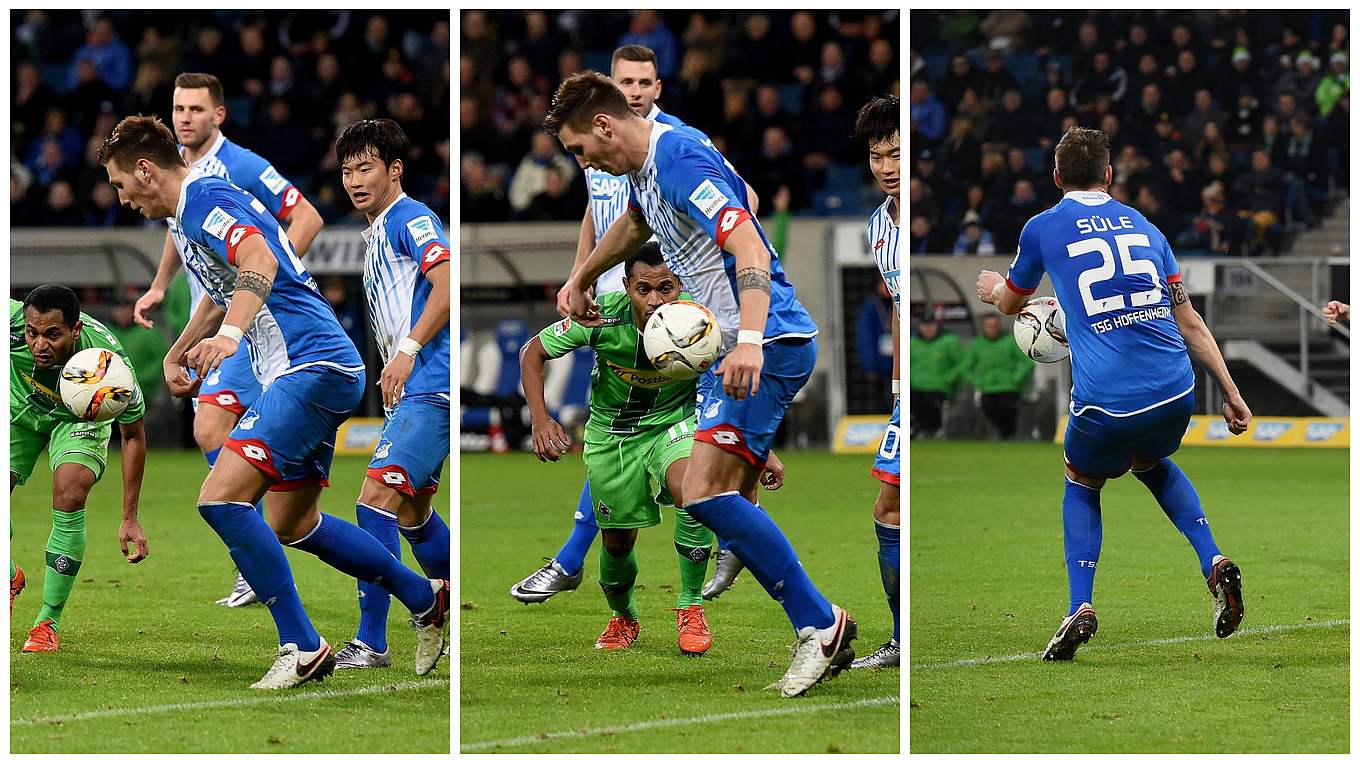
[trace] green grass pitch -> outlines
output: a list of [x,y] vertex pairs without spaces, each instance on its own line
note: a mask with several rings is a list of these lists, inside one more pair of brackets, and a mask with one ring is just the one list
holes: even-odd
[[1007,660],[1005,656],[1041,652],[1068,608],[1061,521],[1061,451],[1053,444],[913,443],[911,447],[910,678],[910,747],[913,752],[1343,753],[1349,749],[1349,622],[1348,451],[1184,449],[1173,457],[1197,487],[1219,547],[1242,567],[1246,615],[1240,631],[1222,641],[1212,636],[1212,604],[1193,551],[1139,482],[1129,475],[1107,484],[1102,495],[1103,542],[1094,600],[1100,631],[1069,663],[1043,663],[1037,655]]
[[[28,574],[28,586],[17,601],[11,625],[10,751],[17,753],[447,753],[450,748],[450,672],[445,660],[425,679],[414,675],[414,641],[404,608],[394,600],[389,626],[394,667],[376,671],[340,671],[323,683],[281,693],[260,692],[246,688],[269,668],[278,644],[271,617],[263,606],[231,610],[212,604],[229,590],[233,567],[225,547],[198,514],[195,500],[207,467],[198,453],[154,450],[149,454],[140,514],[150,545],[150,557],[137,566],[127,565],[115,543],[121,512],[121,477],[117,452],[87,505],[88,544],[85,562],[63,616],[61,652],[51,655],[21,654],[21,646],[41,604],[44,547],[50,527],[50,475],[43,459],[29,483],[13,492],[13,555]],[[319,632],[338,650],[354,635],[358,617],[355,582],[301,551],[287,550],[303,602]],[[336,457],[322,510],[354,522],[354,505],[366,464],[362,457]],[[436,506],[447,520],[448,497],[441,495]],[[403,543],[403,556],[414,569],[408,546]]]
[[[642,628],[634,649],[621,652],[596,651],[592,646],[610,616],[598,586],[598,539],[587,558],[582,587],[538,605],[523,606],[508,595],[509,587],[554,554],[567,535],[585,471],[578,455],[550,465],[527,455],[471,455],[461,459],[460,748],[466,752],[858,752],[897,752],[900,744],[900,671],[849,671],[812,689],[804,698],[784,699],[763,687],[777,680],[788,666],[794,636],[784,614],[745,570],[730,591],[706,605],[715,645],[703,658],[687,658],[677,649],[674,608],[678,570],[672,541],[673,515],[663,511],[663,524],[640,532],[638,597]],[[860,623],[856,651],[871,651],[891,636],[891,624],[877,567],[871,508],[879,485],[869,476],[870,457],[787,453],[787,485],[762,501],[790,538],[812,578],[832,601],[845,607]]]

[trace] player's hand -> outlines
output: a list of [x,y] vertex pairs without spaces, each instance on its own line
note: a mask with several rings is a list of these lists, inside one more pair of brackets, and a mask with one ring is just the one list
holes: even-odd
[[568,310],[566,316],[570,316],[573,320],[586,327],[596,327],[603,323],[599,318],[599,307],[590,294],[589,289],[574,278],[569,278],[563,289],[567,291]]
[[1350,308],[1348,304],[1333,300],[1329,302],[1323,307],[1322,311],[1329,324],[1336,324],[1341,320],[1349,321],[1349,316]]
[[381,389],[384,407],[389,409],[396,406],[403,394],[405,385],[413,370],[415,359],[402,352],[397,352],[383,369],[378,384]]
[[[570,307],[568,285],[564,285],[557,293],[556,302],[556,306],[559,316],[566,317],[570,317]],[[590,298],[594,297],[595,288],[592,286],[585,291]]]
[[532,424],[532,438],[534,451],[540,461],[558,462],[562,455],[570,449],[572,443],[570,437],[555,419],[549,417],[544,420],[534,420]]
[[[149,555],[148,543],[140,524],[136,519],[124,519],[120,525],[118,536],[118,540],[122,553],[126,557],[128,562],[135,564],[145,559]],[[133,553],[129,553],[129,541],[133,544]]]
[[776,491],[784,485],[784,467],[782,462],[772,450],[760,475],[760,482],[766,491]]
[[165,296],[165,289],[151,288],[135,302],[133,310],[133,318],[135,323],[144,328],[152,328],[155,323],[145,315],[152,309],[158,306],[163,300]]
[[190,397],[196,394],[201,381],[190,379],[186,367],[178,362],[168,360],[163,363],[163,371],[166,382],[173,397],[180,398]]
[[763,350],[761,346],[745,343],[740,343],[724,357],[715,375],[722,378],[725,393],[736,400],[743,400],[749,396],[753,396],[758,391],[760,375],[763,365]]
[[1246,431],[1253,415],[1239,394],[1238,396],[1229,397],[1223,405],[1223,416],[1229,427],[1230,432],[1234,435],[1241,435]]
[[976,283],[978,296],[981,301],[988,304],[995,304],[995,300],[993,296],[997,285],[1004,283],[1004,278],[997,272],[990,270],[982,270],[979,275]]
[[239,341],[235,341],[228,337],[220,335],[216,335],[201,341],[186,353],[185,358],[189,366],[193,368],[200,378],[205,377],[226,359],[234,355],[239,348]]

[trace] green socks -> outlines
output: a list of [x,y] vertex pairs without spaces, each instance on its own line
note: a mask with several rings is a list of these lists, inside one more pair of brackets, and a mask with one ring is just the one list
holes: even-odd
[[684,509],[678,507],[674,510],[676,517],[674,535],[674,543],[678,556],[681,583],[677,606],[681,608],[686,608],[692,605],[702,605],[702,587],[704,583],[713,540],[713,532],[701,524]]
[[43,620],[52,620],[54,628],[59,628],[61,615],[65,604],[72,590],[84,556],[86,544],[85,510],[81,509],[73,512],[62,512],[54,509],[52,513],[53,525],[46,548],[46,571],[44,575],[43,604],[34,625]]
[[600,553],[600,585],[609,606],[616,616],[622,616],[635,620],[639,617],[634,598],[634,587],[639,567],[635,550],[631,550],[623,557],[615,557],[602,547]]
[[[16,568],[16,564],[11,557],[10,570],[10,579],[12,583],[17,575]],[[13,521],[11,516],[10,525],[10,540],[12,545],[13,531]],[[11,545],[11,556],[12,557],[13,553],[12,547]]]

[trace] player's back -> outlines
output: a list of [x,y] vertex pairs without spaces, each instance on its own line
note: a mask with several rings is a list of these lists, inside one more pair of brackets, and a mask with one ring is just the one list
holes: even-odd
[[1100,191],[1069,191],[1057,205],[1037,215],[1025,225],[1011,276],[1018,290],[1032,289],[1046,271],[1065,315],[1073,372],[1072,409],[1079,414],[1089,405],[1112,414],[1132,414],[1191,393],[1195,382],[1186,349],[1172,310],[1167,283],[1180,281],[1179,269],[1166,237],[1137,211]]

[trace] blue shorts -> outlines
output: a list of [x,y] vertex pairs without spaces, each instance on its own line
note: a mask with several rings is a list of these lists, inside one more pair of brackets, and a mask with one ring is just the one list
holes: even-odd
[[315,365],[281,376],[266,389],[238,422],[224,444],[262,472],[274,483],[269,490],[282,491],[315,484],[327,485],[337,429],[352,413],[362,397],[364,373],[353,375]]
[[900,398],[894,401],[893,412],[877,453],[871,475],[882,482],[900,486],[900,469],[901,463],[900,440]]
[[436,493],[439,483],[438,478],[450,449],[450,402],[436,393],[403,397],[396,408],[388,413],[378,442],[368,467],[367,476],[411,498]]
[[[248,351],[243,348],[229,357],[216,369],[209,373],[204,380],[194,401],[195,412],[201,403],[211,404],[227,410],[239,417],[256,402],[261,392],[261,386],[254,373]],[[191,379],[196,375],[190,370]]]
[[1178,449],[1189,424],[1194,405],[1193,391],[1180,398],[1131,417],[1116,417],[1090,407],[1086,408],[1081,415],[1070,415],[1064,438],[1064,453],[1067,463],[1080,475],[1093,478],[1117,478],[1130,469],[1132,458],[1153,461],[1168,457]]
[[[737,455],[756,468],[762,468],[769,455],[776,431],[794,397],[810,378],[816,359],[817,347],[815,338],[771,342],[764,346],[764,361],[757,393],[739,402],[726,394],[721,381],[711,370],[701,377],[698,394],[705,400],[698,416],[698,428],[694,440],[705,442]],[[713,369],[722,365],[720,359]]]

